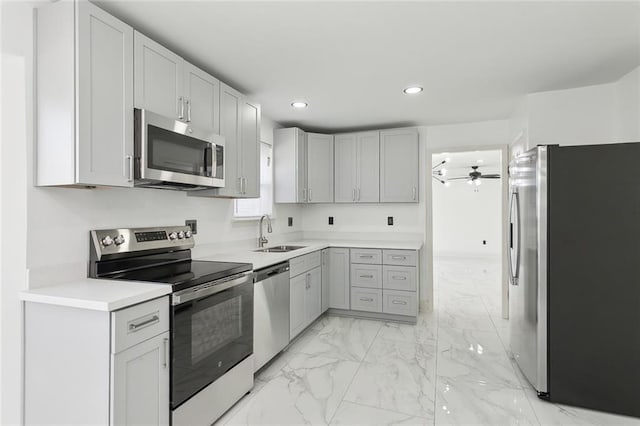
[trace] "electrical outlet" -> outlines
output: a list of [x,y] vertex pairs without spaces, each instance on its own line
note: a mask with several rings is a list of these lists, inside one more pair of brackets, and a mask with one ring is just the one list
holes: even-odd
[[197,234],[197,220],[185,220],[185,225],[190,227],[191,229],[192,234]]
[[486,245],[487,243],[487,241],[485,240],[483,240],[483,245]]
[[389,216],[387,219],[387,223],[390,227],[391,226],[395,223],[394,222],[393,216]]
[[329,225],[333,225],[334,223],[334,217],[330,216],[328,218],[328,223]]
[[293,226],[293,217],[288,217],[288,226],[291,227]]

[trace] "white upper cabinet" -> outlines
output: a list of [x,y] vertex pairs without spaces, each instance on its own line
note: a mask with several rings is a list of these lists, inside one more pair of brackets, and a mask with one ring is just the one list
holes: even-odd
[[419,160],[419,147],[418,132],[414,129],[401,129],[397,130],[380,131],[380,202],[418,202]]
[[356,201],[357,173],[357,153],[358,147],[356,134],[341,134],[335,136],[334,148],[335,154],[334,170],[335,182],[335,203],[351,203]]
[[133,29],[89,2],[61,2],[52,4],[45,4],[38,8],[36,49],[37,109],[37,185],[76,185],[133,186]]
[[375,203],[379,202],[379,132],[369,132],[335,135],[335,202],[362,203],[368,202]]
[[333,183],[334,149],[333,136],[313,133],[307,133],[297,128],[287,128],[285,129],[276,129],[274,133],[275,199],[279,203],[333,203]]
[[216,79],[202,70],[187,62],[184,62],[184,86],[185,108],[185,119],[196,127],[212,131],[217,134],[220,129],[219,124],[220,82]]
[[333,136],[329,135],[312,133],[307,133],[307,147],[306,151],[307,165],[307,199],[309,203],[332,203],[334,200],[334,143]]
[[218,133],[219,129],[220,83],[217,79],[186,61],[178,55],[142,34],[136,31],[134,36],[135,92],[135,107],[148,110],[167,117],[191,123],[196,127]]
[[186,112],[183,91],[183,77],[184,59],[142,34],[136,31],[134,37],[135,90],[134,103],[136,108],[146,109],[166,117],[177,119],[183,119]]

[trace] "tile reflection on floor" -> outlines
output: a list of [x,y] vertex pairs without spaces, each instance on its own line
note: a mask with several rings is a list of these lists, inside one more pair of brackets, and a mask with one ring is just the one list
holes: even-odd
[[228,411],[216,424],[221,425],[546,425],[640,425],[640,420],[540,401],[509,355],[508,321],[501,318],[499,261],[447,258],[434,261],[435,278],[434,311],[420,314],[417,325],[410,325],[323,315],[282,353],[258,373],[253,390]]

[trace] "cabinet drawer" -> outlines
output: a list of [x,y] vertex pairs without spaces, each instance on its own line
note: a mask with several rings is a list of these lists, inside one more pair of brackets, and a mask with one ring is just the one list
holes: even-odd
[[355,288],[351,288],[351,309],[354,310],[374,312],[382,312],[382,290],[377,289]]
[[383,312],[385,313],[401,315],[416,316],[417,314],[417,296],[416,292],[401,291],[393,290],[383,290]]
[[381,288],[382,288],[382,265],[351,264],[351,287]]
[[383,265],[383,288],[385,289],[409,291],[416,291],[417,287],[416,272],[416,267],[398,266]]
[[351,249],[351,263],[370,264],[381,264],[382,251],[378,249]]
[[383,250],[383,264],[388,265],[415,266],[417,266],[417,252],[412,250]]
[[289,260],[290,266],[290,276],[294,277],[300,274],[308,271],[317,267],[321,265],[321,252],[320,250],[305,255],[293,258]]
[[123,350],[169,330],[169,296],[163,297],[116,311],[111,314],[111,324],[112,328],[111,339],[111,349],[112,353],[117,353]]

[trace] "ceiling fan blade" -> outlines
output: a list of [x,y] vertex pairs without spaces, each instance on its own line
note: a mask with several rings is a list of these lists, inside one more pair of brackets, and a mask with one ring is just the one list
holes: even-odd
[[496,179],[502,177],[498,174],[482,174],[482,178]]
[[471,178],[468,177],[457,177],[453,178],[449,178],[445,180],[447,181],[456,180],[460,180],[464,179],[467,180]]

